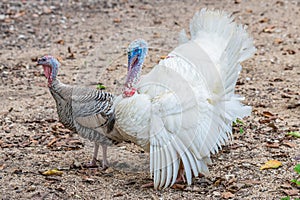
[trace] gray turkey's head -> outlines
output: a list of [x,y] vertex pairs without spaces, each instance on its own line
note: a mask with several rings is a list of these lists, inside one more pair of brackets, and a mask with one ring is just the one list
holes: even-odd
[[141,72],[142,66],[143,64],[148,51],[148,47],[147,42],[141,39],[139,39],[134,41],[129,45],[128,50],[128,72],[126,80],[125,87],[123,91],[123,96],[125,97],[129,97],[135,94],[136,89],[135,87],[138,82],[140,79]]
[[37,64],[43,66],[44,72],[45,75],[48,80],[48,86],[51,87],[53,79],[54,80],[55,80],[58,72],[58,69],[60,65],[59,61],[54,57],[50,55],[46,55],[37,60]]

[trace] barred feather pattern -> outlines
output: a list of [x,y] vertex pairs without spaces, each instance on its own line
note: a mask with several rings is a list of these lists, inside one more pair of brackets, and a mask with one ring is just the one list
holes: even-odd
[[[109,93],[94,89],[67,85],[62,83],[57,79],[55,79],[52,84],[52,87],[50,87],[50,91],[52,95],[56,102],[58,116],[61,123],[67,128],[78,133],[82,137],[90,140],[91,141],[97,142],[103,145],[108,145],[112,144],[113,140],[108,137],[110,132],[113,130],[114,120],[114,112],[112,107],[114,96]],[[94,117],[98,115],[96,124],[89,124],[84,122],[91,120],[88,117]],[[87,120],[79,120],[87,118]]]

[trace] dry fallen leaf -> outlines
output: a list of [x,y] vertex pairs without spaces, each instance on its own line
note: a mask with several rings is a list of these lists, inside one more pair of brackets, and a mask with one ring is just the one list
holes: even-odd
[[298,195],[298,190],[292,190],[294,189],[290,190],[286,190],[282,191],[287,195],[292,196]]
[[21,17],[27,13],[25,11],[21,11],[17,13],[13,16],[13,18],[17,18]]
[[260,170],[269,169],[274,169],[278,168],[283,164],[279,161],[275,160],[270,160],[268,161],[263,165],[260,167]]
[[114,193],[113,197],[120,197],[124,195],[123,193],[119,192],[115,194]]
[[280,187],[285,189],[289,189],[292,188],[291,184],[287,183],[285,183],[280,186]]
[[249,187],[247,186],[251,187],[252,185],[256,185],[262,183],[260,181],[254,180],[247,180],[239,182],[246,185],[244,186],[246,186]]
[[289,49],[286,50],[288,54],[292,55],[296,54],[295,50]]
[[94,179],[87,176],[83,176],[82,179],[82,181],[91,183],[95,181]]
[[55,43],[63,45],[65,44],[65,41],[61,39],[55,42]]
[[230,192],[223,192],[222,194],[222,198],[227,199],[234,197],[234,194]]
[[268,143],[264,146],[271,148],[279,148],[279,143]]
[[258,21],[261,23],[265,23],[270,21],[270,19],[266,17]]
[[63,172],[58,170],[59,169],[50,169],[52,170],[48,170],[42,173],[42,175],[49,176],[60,176],[64,173]]
[[281,142],[283,143],[282,144],[287,146],[291,148],[297,147],[297,145],[289,141],[285,140]]
[[115,23],[121,23],[123,21],[119,18],[116,18],[112,21]]
[[185,185],[181,184],[175,184],[170,188],[175,189],[183,190],[185,187]]
[[267,27],[263,29],[263,32],[266,33],[273,33],[275,30],[275,26],[269,26],[271,27]]
[[0,164],[0,170],[2,170],[7,166],[5,164]]
[[55,143],[56,143],[58,139],[57,138],[53,138],[47,145],[49,147],[50,147]]
[[279,44],[283,43],[283,40],[279,38],[275,38],[274,40],[274,44]]
[[275,115],[270,112],[268,111],[263,111],[262,114],[264,116],[268,118],[271,118]]

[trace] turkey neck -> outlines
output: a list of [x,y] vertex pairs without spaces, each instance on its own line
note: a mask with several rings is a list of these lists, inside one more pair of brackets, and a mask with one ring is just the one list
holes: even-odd
[[74,122],[73,123],[72,104],[72,90],[73,90],[72,86],[67,85],[62,83],[57,79],[54,79],[49,89],[56,103],[57,111],[60,122],[67,128],[71,130],[75,131]]

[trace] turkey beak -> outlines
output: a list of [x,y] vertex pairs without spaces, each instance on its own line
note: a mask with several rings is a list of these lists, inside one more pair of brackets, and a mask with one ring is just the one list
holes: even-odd
[[42,65],[42,61],[43,60],[39,59],[37,61],[37,66],[40,65]]

